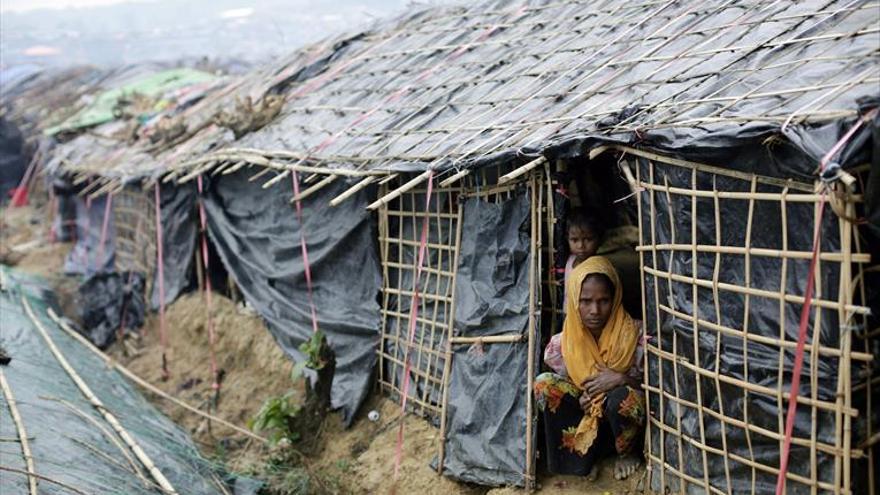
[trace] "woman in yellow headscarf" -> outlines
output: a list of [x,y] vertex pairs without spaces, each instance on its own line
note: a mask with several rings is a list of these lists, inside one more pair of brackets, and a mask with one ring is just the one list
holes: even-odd
[[553,473],[583,475],[595,478],[597,461],[613,448],[618,455],[614,478],[623,479],[634,473],[640,462],[635,449],[644,427],[645,413],[638,353],[640,334],[637,324],[622,307],[622,289],[617,272],[606,258],[594,255],[575,267],[566,284],[566,315],[562,332],[552,338],[545,352],[545,363],[556,372],[543,373],[536,378],[535,391],[537,404],[544,417],[546,448],[543,454],[548,463],[548,470]]

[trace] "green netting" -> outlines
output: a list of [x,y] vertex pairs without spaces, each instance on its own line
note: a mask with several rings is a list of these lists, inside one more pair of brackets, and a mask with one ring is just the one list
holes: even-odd
[[180,68],[160,72],[146,76],[128,84],[104,92],[97,95],[93,103],[75,114],[60,124],[46,129],[45,134],[52,135],[62,132],[93,126],[111,121],[115,118],[114,109],[120,98],[137,94],[152,98],[160,96],[170,91],[211,80],[214,76],[208,73],[188,68]]
[[[0,291],[0,342],[12,358],[12,362],[3,369],[30,439],[36,473],[71,486],[85,493],[120,494],[148,494],[163,493],[136,458],[134,463],[148,482],[138,476],[135,469],[118,447],[107,437],[116,435],[108,423],[83,395],[56,359],[24,309],[21,297],[26,297],[35,314],[65,358],[151,459],[180,494],[214,494],[231,492],[220,479],[218,466],[201,456],[187,434],[150,404],[120,375],[97,356],[58,327],[47,314],[47,308],[55,305],[54,296],[39,279],[17,273],[0,266],[5,275],[5,290]],[[0,395],[0,453],[0,465],[13,469],[27,470],[22,453],[15,424],[11,420],[7,401]],[[27,493],[27,476],[0,470],[0,493]],[[39,484],[40,493],[70,493],[70,491],[42,480]]]

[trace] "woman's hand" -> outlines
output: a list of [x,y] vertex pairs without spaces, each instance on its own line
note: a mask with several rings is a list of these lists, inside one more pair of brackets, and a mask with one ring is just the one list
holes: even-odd
[[603,366],[599,365],[599,372],[595,375],[585,380],[582,386],[585,393],[589,396],[594,396],[598,394],[605,393],[613,389],[626,383],[624,374],[613,370]]

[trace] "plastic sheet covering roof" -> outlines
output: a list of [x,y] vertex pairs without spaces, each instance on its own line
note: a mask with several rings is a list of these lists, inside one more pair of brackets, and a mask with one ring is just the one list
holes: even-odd
[[[42,282],[0,266],[2,285],[0,292],[0,318],[2,322],[2,345],[12,360],[2,371],[26,432],[33,461],[33,471],[46,478],[39,480],[39,493],[75,493],[57,483],[77,489],[81,493],[164,494],[146,469],[127,448],[110,424],[87,399],[50,350],[47,342],[25,308],[24,298],[37,320],[64,358],[180,494],[216,494],[230,491],[221,488],[213,465],[200,455],[188,435],[155,409],[125,380],[101,359],[67,334],[46,314],[55,299]],[[0,493],[28,493],[28,477],[20,473],[28,470],[19,441],[0,442]],[[0,398],[0,436],[7,439],[19,439],[20,429],[9,416],[11,400],[5,392]]]
[[121,98],[138,94],[153,98],[180,88],[210,81],[214,76],[205,72],[187,68],[178,68],[151,74],[121,86],[106,91],[95,96],[94,101],[74,115],[58,125],[45,130],[45,133],[50,135],[96,125],[111,121],[115,118],[114,109]]
[[[777,132],[784,126],[790,137],[821,123],[854,117],[858,98],[878,94],[880,79],[880,4],[866,0],[808,0],[800,2],[745,0],[675,1],[499,0],[458,7],[429,8],[379,25],[371,30],[324,47],[335,51],[317,58],[287,83],[283,111],[272,123],[235,141],[213,138],[200,141],[211,145],[182,148],[146,169],[117,162],[124,172],[105,166],[103,174],[129,177],[178,167],[180,176],[213,160],[215,164],[243,162],[279,167],[303,163],[332,170],[387,171],[457,168],[510,153],[539,151],[594,135],[632,142],[656,135],[668,142],[717,138],[736,139],[740,133]],[[210,148],[213,154],[199,157]]]
[[428,9],[362,36],[357,44],[289,99],[281,119],[235,144],[240,148],[293,151],[315,163],[350,168],[391,168],[409,163],[420,167],[462,164],[501,152],[542,147],[588,133],[637,135],[679,128],[695,129],[688,139],[728,129],[732,135],[745,125],[808,127],[814,123],[854,116],[858,97],[878,94],[880,83],[880,6],[876,2],[852,0],[762,1],[618,1],[496,1],[464,7]]
[[[93,129],[92,135],[83,134],[58,147],[50,167],[74,174],[96,175],[122,181],[146,175],[154,175],[189,157],[202,156],[213,148],[234,141],[233,133],[226,128],[216,125],[214,119],[218,112],[232,109],[240,102],[246,99],[256,102],[271,94],[285,95],[290,87],[321,72],[330,61],[346,53],[347,39],[341,38],[312,45],[292,53],[285,59],[261,66],[242,76],[221,78],[203,89],[201,96],[187,105],[180,105],[164,110],[143,126],[143,138],[134,144],[103,138],[119,130],[118,123],[109,123]],[[187,129],[184,135],[169,143],[154,143],[145,136],[152,132],[152,127],[164,118],[180,118]]]

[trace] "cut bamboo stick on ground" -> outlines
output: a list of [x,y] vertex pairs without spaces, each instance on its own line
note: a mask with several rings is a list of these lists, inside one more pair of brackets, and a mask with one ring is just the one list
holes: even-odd
[[42,336],[53,355],[74,382],[81,392],[119,435],[145,467],[153,478],[162,489],[171,494],[177,494],[176,490],[134,439],[122,426],[116,418],[104,405],[70,364],[58,348],[31,308],[26,296],[22,295],[21,299],[22,305],[35,327]]
[[28,490],[30,495],[35,495],[38,493],[37,488],[37,477],[32,453],[30,447],[28,437],[24,423],[18,410],[16,400],[1,368],[0,371],[0,387],[16,429],[24,460],[26,465],[28,480]]
[[267,439],[218,417],[205,412],[178,399],[169,395],[138,376],[104,353],[75,331],[50,308],[47,313],[53,321],[68,334],[104,360],[108,367],[114,368],[121,374],[146,390],[184,409],[256,440],[266,443]]

